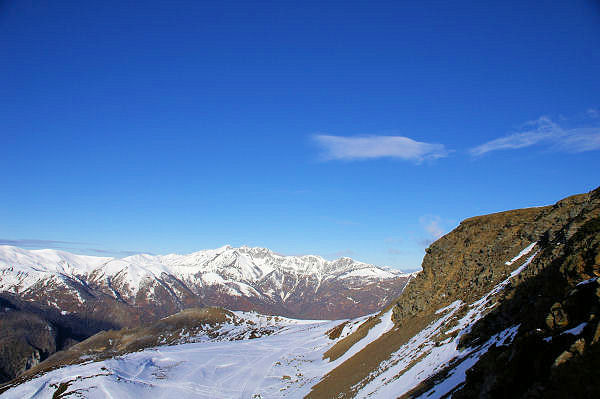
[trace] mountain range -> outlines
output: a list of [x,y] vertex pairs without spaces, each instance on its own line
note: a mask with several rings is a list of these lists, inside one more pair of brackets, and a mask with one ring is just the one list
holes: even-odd
[[27,250],[10,246],[0,246],[0,305],[11,312],[0,327],[0,353],[6,353],[0,360],[0,380],[13,378],[55,352],[103,330],[142,326],[191,307],[220,306],[234,310],[251,310],[263,313],[301,318],[330,319],[359,316],[376,311],[398,296],[412,275],[388,268],[374,266],[346,258],[330,261],[318,256],[282,256],[264,248],[234,248],[229,246],[182,255],[173,254],[161,256],[142,254],[121,258],[85,256],[54,250]]
[[185,255],[154,255],[140,254],[122,258],[112,258],[78,255],[58,250],[28,250],[7,246],[0,246],[0,291],[12,293],[23,299],[46,304],[67,313],[78,312],[89,302],[102,298],[109,298],[138,309],[142,320],[160,318],[192,305],[223,306],[236,310],[253,310],[302,318],[330,318],[359,316],[373,311],[385,305],[399,294],[411,275],[392,269],[367,264],[346,258],[330,261],[318,256],[282,256],[264,248],[234,247],[226,246],[217,249],[200,251]]
[[111,397],[252,398],[532,398],[596,398],[600,393],[597,383],[600,366],[600,188],[588,193],[569,197],[549,206],[516,210],[469,218],[427,248],[421,271],[413,277],[399,296],[373,314],[338,320],[298,320],[219,308],[188,309],[141,327],[104,331],[52,355],[0,388],[2,398],[41,397]]

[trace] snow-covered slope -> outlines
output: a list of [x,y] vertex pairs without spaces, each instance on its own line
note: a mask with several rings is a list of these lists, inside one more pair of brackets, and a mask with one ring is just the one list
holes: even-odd
[[[185,338],[188,343],[150,348],[142,351],[94,362],[92,357],[86,354],[81,356],[81,364],[63,367],[10,389],[2,394],[2,398],[39,398],[52,397],[56,392],[76,394],[81,397],[92,398],[116,397],[123,398],[146,397],[212,398],[258,398],[303,397],[322,376],[389,330],[393,325],[390,311],[381,316],[384,321],[361,342],[357,343],[347,355],[333,362],[323,359],[323,353],[339,340],[349,335],[373,315],[354,320],[344,326],[344,332],[336,339],[329,338],[328,331],[340,324],[340,321],[317,321],[274,318],[247,312],[234,312],[231,318],[215,327],[219,334],[209,336],[203,331]],[[253,339],[244,333],[249,329],[269,329],[269,334]]]
[[[256,308],[264,312],[308,317],[343,316],[343,312],[336,312],[334,308],[344,306],[347,316],[369,313],[398,295],[409,276],[398,271],[371,265],[345,258],[329,261],[317,256],[281,256],[267,249],[246,247],[234,248],[229,246],[182,255],[171,254],[154,256],[142,254],[121,258],[83,256],[55,250],[26,250],[9,246],[0,246],[0,290],[47,303],[68,311],[74,311],[73,307],[101,294],[132,305],[145,307],[152,303],[169,303],[170,308],[179,310],[190,305],[218,305],[235,309],[248,310]],[[358,288],[370,290],[374,295],[370,303],[353,291]],[[340,298],[350,298],[345,301],[329,300],[332,293],[344,291]],[[322,302],[325,308],[311,309],[311,302]],[[60,303],[56,298],[68,298],[69,304]],[[45,292],[54,292],[53,299],[45,298]],[[352,301],[363,303],[366,307],[352,306]],[[160,314],[174,313],[170,310]]]
[[[224,323],[212,327],[218,334],[207,335],[207,329],[185,334],[180,344],[150,348],[145,350],[95,362],[93,356],[81,355],[82,364],[68,366],[49,372],[6,391],[2,398],[36,398],[51,397],[55,392],[74,393],[87,398],[117,397],[122,398],[151,397],[205,398],[304,398],[330,372],[362,356],[369,346],[385,345],[385,337],[399,332],[392,319],[392,306],[380,313],[351,320],[325,321],[296,320],[283,318],[274,319],[253,313],[233,312]],[[493,307],[498,296],[511,281],[530,264],[537,252],[530,256],[506,279],[477,301],[467,304],[459,300],[437,311],[435,319],[385,360],[368,377],[355,386],[352,396],[362,398],[390,398],[402,396],[441,370],[453,366],[447,376],[419,397],[440,398],[465,381],[465,372],[492,346],[509,344],[519,329],[518,325],[510,326],[487,341],[474,346],[459,349],[459,341],[486,312]],[[248,328],[264,330],[268,333],[255,339],[249,339]],[[329,353],[338,345],[345,349],[335,359]]]

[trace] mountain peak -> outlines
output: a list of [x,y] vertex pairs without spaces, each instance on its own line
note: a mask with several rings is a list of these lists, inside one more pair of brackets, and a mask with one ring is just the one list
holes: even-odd
[[[169,302],[169,312],[182,309],[191,304],[224,306],[239,310],[258,310],[299,317],[345,317],[359,315],[376,310],[383,302],[391,300],[389,289],[399,294],[409,277],[401,272],[359,262],[347,257],[331,261],[315,255],[287,256],[276,254],[268,248],[226,245],[221,247],[184,254],[153,255],[139,254],[118,258],[78,255],[56,250],[30,250],[6,246],[0,247],[0,290],[18,294],[41,296],[47,295],[42,288],[50,284],[77,306],[85,306],[86,298],[107,296],[134,306],[160,307]],[[329,300],[319,299],[326,294],[340,295],[340,313],[334,308],[322,310]],[[365,293],[358,292],[357,288],[371,286]],[[301,308],[297,303],[306,303]],[[371,284],[378,281],[385,284]]]

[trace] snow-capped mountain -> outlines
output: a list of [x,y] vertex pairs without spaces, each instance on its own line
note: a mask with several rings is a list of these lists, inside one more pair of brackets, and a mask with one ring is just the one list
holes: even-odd
[[586,194],[570,197],[551,206],[516,210],[467,219],[428,248],[420,271],[397,299],[377,313],[349,320],[297,320],[215,308],[189,309],[145,327],[103,332],[52,356],[0,387],[2,398],[82,396],[88,398],[112,397],[127,398],[150,397],[209,398],[420,398],[427,399],[458,398],[597,398],[600,390],[597,385],[600,350],[600,188]]
[[141,254],[120,258],[86,256],[55,250],[29,250],[8,246],[0,246],[0,290],[68,312],[76,312],[100,299],[111,299],[150,313],[138,317],[151,319],[164,316],[193,305],[223,306],[235,310],[259,310],[263,312],[305,318],[330,318],[358,316],[378,309],[400,293],[410,275],[391,269],[374,266],[346,258],[330,261],[318,256],[283,256],[263,248],[225,246],[217,249],[200,251],[185,255],[170,254],[156,256]]
[[[42,377],[27,377],[21,385],[18,381],[5,387],[5,398],[50,397],[58,392],[85,392],[84,397],[97,398],[110,396],[123,398],[176,396],[182,398],[317,398],[342,397],[360,397],[393,398],[402,396],[444,368],[457,363],[461,375],[448,377],[422,397],[442,397],[464,381],[464,369],[473,365],[492,345],[507,345],[515,338],[519,325],[507,328],[481,345],[464,349],[459,348],[460,338],[480,319],[492,300],[508,283],[507,279],[474,305],[473,310],[465,314],[464,310],[468,305],[459,301],[436,311],[434,320],[382,363],[351,393],[334,391],[326,392],[317,390],[323,377],[360,358],[370,345],[386,345],[386,338],[399,332],[392,318],[394,308],[390,307],[379,313],[349,320],[325,321],[280,319],[275,321],[256,314],[213,309],[201,310],[224,313],[220,323],[198,319],[196,328],[187,326],[174,330],[168,328],[168,319],[158,327],[98,334],[66,351],[54,356],[34,371]],[[258,342],[249,331],[265,331]],[[151,343],[145,347],[138,347],[141,340]],[[457,332],[442,342],[453,329]],[[69,365],[56,370],[55,364]],[[525,263],[512,277],[525,268]]]

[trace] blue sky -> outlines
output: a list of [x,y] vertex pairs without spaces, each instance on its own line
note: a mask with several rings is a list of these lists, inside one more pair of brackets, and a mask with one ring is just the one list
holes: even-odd
[[466,217],[515,208],[549,204],[565,196],[591,190],[600,184],[600,2],[575,0],[482,2],[470,1],[348,1],[300,2],[94,1],[0,1],[0,163],[3,173],[0,195],[0,241],[29,248],[65,248],[78,253],[124,255],[133,252],[182,253],[229,244],[263,246],[285,254],[319,254],[329,258],[348,256],[367,262],[407,269],[418,268],[427,244]]

